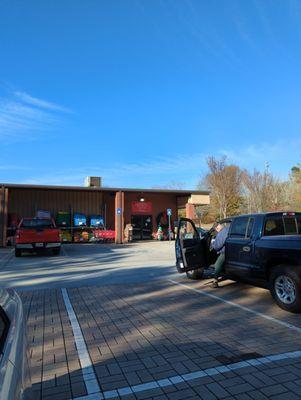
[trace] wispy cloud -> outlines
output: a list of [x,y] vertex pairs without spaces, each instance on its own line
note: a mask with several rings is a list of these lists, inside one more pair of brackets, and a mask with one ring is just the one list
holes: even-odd
[[173,12],[182,27],[183,32],[192,37],[197,44],[196,51],[200,52],[202,56],[202,62],[205,61],[203,52],[209,53],[212,57],[220,62],[226,63],[228,66],[232,67],[233,62],[237,63],[241,62],[237,54],[228,44],[224,37],[225,36],[223,32],[208,21],[215,17],[206,12],[202,4],[203,3],[196,3],[190,0],[186,0],[181,3],[173,2],[169,3],[169,12]]
[[[195,184],[191,180],[191,172],[200,170],[205,168],[206,160],[205,156],[201,154],[188,155],[184,154],[173,157],[157,157],[144,162],[134,163],[116,163],[109,167],[98,165],[90,165],[89,167],[79,168],[65,169],[64,174],[56,173],[48,174],[34,178],[28,179],[23,183],[38,184],[78,185],[82,185],[85,176],[94,175],[103,177],[103,184],[110,187],[137,186],[145,188],[149,187],[153,187],[157,185],[170,185],[170,182],[180,182],[183,187]],[[183,176],[186,178],[183,180]]]
[[268,162],[272,172],[284,179],[287,177],[291,167],[301,161],[301,141],[291,140],[293,141],[280,141],[272,144],[268,143],[259,145],[252,144],[235,150],[228,148],[222,148],[209,152],[177,155],[173,157],[156,157],[144,162],[134,163],[120,163],[114,164],[109,168],[104,165],[92,165],[82,168],[65,169],[63,174],[58,171],[54,171],[37,176],[33,176],[22,183],[39,184],[76,185],[83,185],[84,177],[90,175],[103,176],[103,186],[114,187],[132,187],[149,188],[158,186],[163,187],[170,186],[171,182],[181,183],[181,187],[190,189],[194,188],[199,181],[207,172],[207,167],[206,160],[209,155],[213,155],[217,157],[227,156],[229,162],[233,162],[244,168],[251,169],[255,168],[262,170]]
[[26,140],[31,139],[50,130],[59,122],[61,118],[60,114],[70,112],[70,110],[57,104],[52,103],[32,96],[24,92],[18,91],[12,91],[0,98],[0,140],[12,142],[13,141]]
[[14,95],[23,102],[30,105],[40,108],[44,109],[49,110],[64,112],[72,112],[71,110],[67,108],[54,103],[49,102],[32,96],[24,92],[23,92],[18,91],[14,92]]
[[295,139],[289,140],[281,140],[271,143],[251,144],[243,148],[234,150],[225,148],[218,151],[217,154],[226,156],[228,160],[237,164],[244,168],[251,169],[257,169],[262,170],[265,166],[268,163],[272,171],[279,176],[283,178],[287,177],[291,167],[301,161],[301,139]]

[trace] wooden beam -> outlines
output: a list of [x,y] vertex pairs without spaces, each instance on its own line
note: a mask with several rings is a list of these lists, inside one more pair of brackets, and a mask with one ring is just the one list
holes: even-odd
[[8,189],[3,186],[0,189],[0,246],[5,247],[6,247],[7,226],[8,218]]
[[5,201],[4,210],[4,241],[3,239],[4,247],[8,246],[7,245],[7,236],[8,218],[8,200],[9,190],[7,187],[5,190],[4,203]]

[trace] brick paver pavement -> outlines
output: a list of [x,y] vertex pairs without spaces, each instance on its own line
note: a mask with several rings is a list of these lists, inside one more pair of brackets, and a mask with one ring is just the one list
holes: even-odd
[[[68,294],[80,325],[101,390],[105,392],[147,383],[258,357],[299,350],[301,334],[270,321],[210,298],[205,298],[166,281],[156,281],[148,284],[97,286],[68,289]],[[25,291],[21,293],[28,319],[28,334],[33,388],[36,399],[66,400],[87,394],[70,322],[60,289]],[[202,377],[186,382],[175,377],[173,384],[117,397],[123,399],[186,399],[238,399],[301,399],[301,358],[282,360]]]

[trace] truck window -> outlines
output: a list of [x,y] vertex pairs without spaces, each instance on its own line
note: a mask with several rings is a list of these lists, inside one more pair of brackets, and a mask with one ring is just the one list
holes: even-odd
[[297,219],[297,222],[298,234],[301,234],[301,216],[299,216],[295,219]]
[[183,240],[190,239],[199,239],[199,235],[198,232],[195,231],[192,224],[188,221],[182,221],[181,224],[179,231],[179,238]]
[[292,235],[301,234],[301,216],[294,217],[296,216],[287,216],[286,215],[282,216],[268,217],[265,222],[264,232],[263,236],[286,235]]
[[268,217],[265,222],[264,228],[264,232],[263,236],[267,236],[284,235],[284,225],[283,221],[282,216],[276,216],[274,217]]
[[246,237],[246,233],[249,222],[249,217],[238,217],[240,218],[235,218],[232,224],[229,236],[235,238],[244,238]]
[[250,218],[248,224],[247,229],[246,238],[250,238],[252,234],[254,225],[254,218]]
[[8,318],[5,313],[1,306],[0,308],[0,352],[2,352],[6,339],[10,323]]
[[40,228],[53,228],[54,226],[51,219],[24,219],[21,225],[21,228],[27,228],[31,229]]
[[283,219],[284,225],[285,235],[294,235],[298,234],[298,230],[297,221],[295,217],[284,217]]

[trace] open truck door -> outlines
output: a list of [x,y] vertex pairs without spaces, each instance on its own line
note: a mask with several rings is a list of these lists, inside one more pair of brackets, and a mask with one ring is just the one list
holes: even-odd
[[182,273],[197,270],[203,270],[205,266],[205,245],[204,238],[201,238],[199,233],[196,228],[193,222],[189,219],[185,218],[181,218],[179,222],[178,228],[178,232],[176,241],[175,245],[176,255],[176,266],[179,273]]

